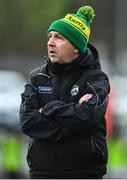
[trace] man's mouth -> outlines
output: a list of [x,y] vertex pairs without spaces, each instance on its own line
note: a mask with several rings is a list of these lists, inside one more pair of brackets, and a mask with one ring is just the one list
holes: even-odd
[[54,57],[56,53],[55,52],[54,50],[50,50],[49,53],[51,57]]

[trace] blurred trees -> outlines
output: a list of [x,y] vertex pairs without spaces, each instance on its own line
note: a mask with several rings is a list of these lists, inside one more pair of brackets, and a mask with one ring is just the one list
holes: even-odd
[[[94,7],[96,14],[101,8],[109,5],[112,7],[110,1],[110,5],[107,0],[103,1],[99,0],[98,1],[97,5],[94,1],[88,0],[83,1],[75,0],[20,0],[0,0],[0,43],[1,41],[0,48],[0,55],[21,55],[36,56],[41,53],[45,54],[46,50],[46,32],[51,22],[57,19],[61,18],[66,15],[67,12],[75,13],[78,8],[86,4]],[[100,19],[100,15],[97,15],[96,21],[93,23],[91,27],[94,31],[95,37],[103,40],[108,43],[109,42],[108,38],[110,39],[111,29],[107,27],[110,27],[109,20],[106,25],[106,20],[102,21]],[[107,14],[107,11],[103,15],[103,19],[105,16],[108,20]],[[107,32],[108,33],[102,33],[105,29],[105,27]],[[105,24],[98,25],[103,22]],[[92,33],[91,38],[92,40]],[[95,26],[93,26],[96,25],[96,29]],[[107,31],[109,29],[110,31]]]
[[[125,12],[122,16],[122,11],[123,7],[126,7],[127,2],[126,0],[122,0],[120,4],[118,0],[100,0],[96,1],[88,0],[82,1],[84,0],[0,0],[0,57],[5,57],[7,62],[0,61],[0,68],[10,68],[10,65],[6,66],[10,61],[11,56],[14,63],[13,57],[17,56],[24,57],[38,57],[43,56],[47,54],[46,45],[47,39],[46,32],[49,26],[54,20],[62,18],[68,13],[75,13],[78,8],[84,5],[90,5],[94,8],[96,16],[91,26],[91,30],[90,41],[93,45],[95,44],[101,55],[103,59],[109,60],[109,62],[116,62],[116,55],[124,52],[126,56],[126,37],[123,32],[121,35],[121,26],[124,31],[125,24],[123,16],[126,20]],[[126,66],[123,65],[123,70],[124,68],[126,72]],[[35,61],[30,60],[32,64]],[[15,68],[13,67],[16,63],[11,68]],[[126,63],[126,57],[125,58]],[[119,64],[119,58],[118,61]]]
[[38,42],[43,43],[46,39],[46,32],[50,23],[54,20],[58,18],[62,17],[63,13],[65,10],[66,0],[53,0],[55,1],[47,0],[0,0],[0,39],[1,45],[0,50],[0,54],[11,54],[26,53],[26,52],[31,54],[31,52],[34,54],[38,53],[42,47]]

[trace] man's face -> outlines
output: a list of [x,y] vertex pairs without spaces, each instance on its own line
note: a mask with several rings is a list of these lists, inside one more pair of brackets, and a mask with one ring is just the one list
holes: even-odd
[[78,49],[77,49],[63,36],[59,33],[54,31],[50,31],[52,32],[49,32],[48,37],[49,35],[49,39],[47,43],[48,55],[52,63],[69,63],[79,56],[79,52]]

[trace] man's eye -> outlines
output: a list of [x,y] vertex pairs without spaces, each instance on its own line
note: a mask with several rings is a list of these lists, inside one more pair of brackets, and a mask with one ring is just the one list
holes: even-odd
[[48,36],[48,41],[51,37],[52,36]]
[[63,40],[64,39],[62,35],[61,37],[59,34],[58,39]]
[[51,34],[48,34],[47,38],[48,37],[49,40],[51,38]]

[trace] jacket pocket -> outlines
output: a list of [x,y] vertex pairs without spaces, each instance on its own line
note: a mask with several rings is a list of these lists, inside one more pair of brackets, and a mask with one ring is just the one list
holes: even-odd
[[92,136],[91,137],[91,146],[93,154],[93,158],[96,162],[104,164],[102,163],[104,163],[108,160],[105,159],[107,159],[107,155],[106,151],[107,147],[106,146],[104,147],[99,143],[98,142],[96,139],[96,137]]
[[31,138],[29,143],[27,157],[27,162],[29,167],[33,166],[32,165],[31,155],[34,144],[34,139]]

